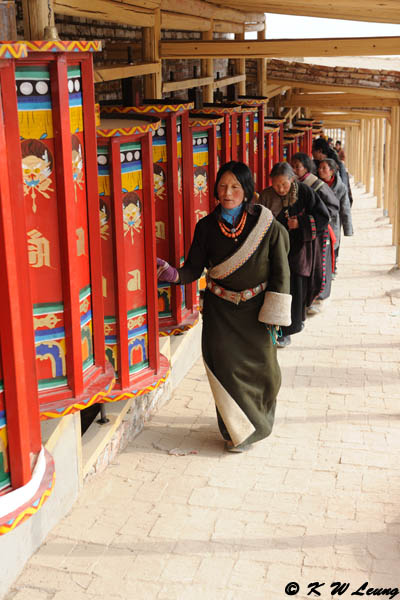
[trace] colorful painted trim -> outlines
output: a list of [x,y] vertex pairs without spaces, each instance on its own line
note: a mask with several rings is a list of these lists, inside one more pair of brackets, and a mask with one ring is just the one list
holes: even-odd
[[[97,129],[97,135],[100,137],[108,137],[125,136],[146,133],[150,131],[155,131],[160,125],[160,121],[152,123],[145,122],[144,120],[142,124],[137,124],[125,127],[115,127],[109,129],[105,127],[107,121],[105,118],[100,124],[100,125]],[[112,124],[114,120],[110,118],[110,124]]]
[[159,114],[166,113],[179,112],[185,110],[193,110],[194,104],[192,103],[182,103],[178,104],[165,105],[163,104],[147,105],[142,105],[127,107],[117,105],[113,106],[101,106],[101,112],[109,114],[127,114],[154,113]]
[[207,127],[213,125],[222,124],[224,120],[223,117],[214,118],[206,119],[208,118],[194,117],[190,117],[189,120],[189,125],[192,127]]
[[204,107],[200,109],[196,109],[192,111],[194,114],[199,113],[210,114],[214,113],[215,114],[231,114],[238,113],[242,110],[240,106],[224,107],[220,107],[217,105],[210,107]]
[[86,40],[73,41],[65,40],[54,40],[48,41],[45,40],[41,41],[23,41],[29,52],[53,52],[51,53],[60,52],[97,52],[102,50],[102,42],[95,40],[86,41]]
[[199,319],[199,313],[195,312],[192,316],[192,320],[180,325],[173,325],[168,327],[164,327],[160,323],[160,327],[159,336],[161,337],[177,335],[180,335],[194,327],[197,323]]
[[111,364],[107,362],[105,371],[87,387],[80,397],[67,400],[73,402],[65,407],[65,401],[60,401],[61,406],[57,409],[57,402],[52,402],[46,405],[43,402],[40,407],[40,419],[44,420],[61,417],[66,415],[71,414],[97,403],[108,402],[107,397],[115,383],[115,374]]
[[[19,505],[12,510],[0,517],[0,535],[3,535],[11,531],[39,511],[52,492],[55,484],[55,472],[54,461],[52,457],[46,449],[42,448],[37,460],[37,464],[32,475],[32,479],[26,486],[10,492],[0,498],[0,509],[3,499],[6,504],[12,504],[15,496],[15,503]],[[35,471],[41,469],[41,475],[38,486],[35,485],[36,489],[33,493],[30,485],[35,477]],[[25,490],[29,498],[25,502],[21,503]]]
[[26,58],[28,55],[26,42],[20,43],[11,43],[4,42],[6,43],[0,43],[0,58],[7,59],[14,58],[18,59],[19,58]]
[[160,355],[161,359],[160,364],[160,373],[153,375],[154,379],[149,383],[144,383],[143,387],[139,387],[127,390],[116,391],[109,395],[106,401],[109,402],[115,402],[144,395],[158,388],[161,384],[165,383],[170,373],[170,368],[168,359],[162,355]]
[[257,113],[258,111],[258,110],[257,106],[246,105],[242,105],[240,108],[241,112],[244,113]]
[[268,98],[263,99],[259,99],[248,97],[250,98],[239,98],[235,99],[235,103],[238,104],[243,105],[254,106],[259,107],[267,104],[268,102]]

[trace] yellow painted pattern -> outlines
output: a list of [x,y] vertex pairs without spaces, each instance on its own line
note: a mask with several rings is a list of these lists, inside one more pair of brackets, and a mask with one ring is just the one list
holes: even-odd
[[25,42],[21,43],[0,43],[0,58],[25,58],[28,54],[27,50],[27,46]]
[[224,120],[223,117],[213,118],[208,119],[204,118],[191,117],[189,120],[191,128],[192,127],[200,126],[200,127],[212,125],[222,124]]
[[170,373],[170,369],[168,369],[164,376],[157,381],[153,384],[141,389],[134,392],[123,391],[115,397],[110,397],[108,402],[115,402],[132,398],[140,396],[155,390],[163,383],[166,381]]
[[[143,125],[136,125],[131,127],[123,128],[116,128],[112,129],[98,128],[97,131],[97,135],[100,137],[104,137],[123,136],[132,135],[140,133],[145,133],[158,128],[159,122],[153,123],[143,123]],[[103,106],[102,111],[107,112],[103,109],[108,107],[104,107]]]
[[101,51],[102,47],[101,41],[94,40],[90,41],[86,41],[82,40],[78,41],[61,40],[41,41],[28,41],[24,40],[22,44],[25,44],[29,51],[42,52],[75,52],[79,51],[82,52],[90,52]]
[[42,506],[46,501],[51,494],[54,488],[55,480],[55,471],[53,471],[51,486],[45,490],[40,499],[39,503],[35,506],[28,507],[17,516],[11,523],[7,523],[3,525],[0,525],[0,535],[4,535],[15,528],[20,524],[39,511]]
[[115,401],[108,399],[108,395],[113,387],[115,383],[115,378],[112,379],[106,390],[101,391],[96,394],[86,402],[79,402],[68,406],[61,412],[48,410],[40,413],[40,420],[45,420],[54,418],[58,418],[70,414],[72,414],[78,411],[86,408],[96,403]]
[[39,139],[44,138],[48,139],[54,137],[53,128],[52,113],[51,109],[47,110],[36,110],[38,111],[20,110],[18,114],[20,135],[22,139]]
[[159,336],[166,336],[179,335],[179,334],[189,330],[194,327],[197,323],[199,319],[198,316],[195,321],[192,323],[179,327],[177,327],[167,332],[161,331],[159,331]]
[[117,106],[105,106],[101,108],[102,112],[107,113],[117,113],[121,114],[140,113],[154,112],[158,113],[173,112],[178,112],[184,110],[193,110],[194,104],[192,103],[179,103],[181,104],[161,105],[157,104],[153,105],[142,105],[129,107]]

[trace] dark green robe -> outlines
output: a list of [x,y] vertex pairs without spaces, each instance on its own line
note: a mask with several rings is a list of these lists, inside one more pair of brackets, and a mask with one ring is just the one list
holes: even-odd
[[[266,325],[257,319],[264,300],[265,292],[237,305],[217,296],[207,289],[204,295],[203,315],[202,352],[206,367],[240,409],[251,425],[246,434],[242,434],[239,443],[251,443],[267,437],[272,431],[277,396],[281,382],[281,374],[277,359],[277,352]],[[227,290],[240,291],[254,287],[263,282],[267,282],[266,290],[287,296],[290,289],[290,277],[288,261],[289,242],[287,231],[271,216],[272,221],[254,253],[238,268],[222,279],[212,279]],[[222,233],[219,226],[220,208],[198,222],[187,260],[179,272],[181,283],[188,283],[200,277],[204,268],[211,269],[236,253],[258,222],[264,208],[255,205],[249,208],[245,227],[237,242]],[[224,439],[232,439],[231,431],[217,407],[219,427]],[[220,406],[209,374],[210,382],[218,408]],[[226,420],[231,417],[226,412]],[[233,442],[238,445],[237,437]]]

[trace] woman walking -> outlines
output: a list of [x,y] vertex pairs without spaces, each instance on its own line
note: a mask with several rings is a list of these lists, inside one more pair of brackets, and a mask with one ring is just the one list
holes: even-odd
[[329,222],[329,213],[324,204],[311,188],[302,182],[297,182],[293,168],[286,162],[275,163],[271,171],[271,186],[263,190],[259,198],[259,203],[269,208],[278,221],[288,230],[290,238],[289,264],[290,268],[290,291],[292,296],[291,325],[282,327],[282,334],[278,340],[278,345],[283,348],[291,343],[291,335],[300,332],[304,325],[306,307],[310,305],[319,293],[321,288],[323,277],[322,263],[320,255],[316,251],[316,239],[322,235]]
[[342,181],[337,168],[336,162],[331,159],[324,159],[319,162],[318,173],[320,178],[327,183],[336,196],[339,202],[339,224],[335,231],[336,240],[335,247],[335,268],[334,275],[337,271],[337,264],[339,252],[341,232],[341,227],[345,236],[353,236],[353,230],[351,208],[346,186]]
[[266,207],[251,204],[254,193],[254,182],[250,170],[244,163],[232,161],[222,166],[218,172],[213,192],[219,203],[213,212],[199,221],[196,226],[192,243],[185,264],[178,270],[161,260],[157,259],[159,280],[184,284],[197,280],[207,268],[207,285],[204,296],[202,342],[202,354],[217,410],[218,423],[228,451],[241,452],[251,444],[268,436],[272,430],[277,395],[280,388],[281,377],[274,340],[277,326],[290,325],[290,277],[288,259],[289,241],[287,233]]

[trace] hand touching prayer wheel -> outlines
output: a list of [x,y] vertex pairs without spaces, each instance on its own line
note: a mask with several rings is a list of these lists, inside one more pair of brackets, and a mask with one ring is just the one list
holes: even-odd
[[168,277],[168,281],[185,284],[196,281],[207,268],[207,284],[204,296],[202,344],[202,352],[206,370],[215,401],[220,432],[226,441],[226,451],[240,452],[269,435],[273,425],[276,402],[281,380],[274,336],[277,327],[290,325],[290,274],[288,261],[289,237],[284,227],[278,223],[269,209],[253,203],[254,183],[250,169],[244,163],[233,161],[221,166],[216,178],[214,194],[219,203],[213,211],[197,223],[189,253],[183,266],[176,270],[167,263],[157,262],[159,278]]

